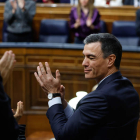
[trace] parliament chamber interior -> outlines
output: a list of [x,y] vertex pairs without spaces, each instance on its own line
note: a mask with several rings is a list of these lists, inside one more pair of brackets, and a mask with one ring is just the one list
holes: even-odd
[[[82,65],[83,57],[82,50],[85,44],[74,44],[74,33],[70,31],[67,27],[70,20],[69,16],[72,5],[70,4],[61,4],[56,3],[50,4],[40,3],[36,3],[36,13],[33,19],[33,42],[29,43],[11,42],[12,43],[6,42],[5,38],[7,33],[3,15],[5,3],[0,3],[0,34],[1,32],[0,41],[0,55],[2,56],[6,50],[11,50],[15,53],[17,62],[13,71],[9,79],[4,88],[6,92],[11,99],[11,107],[16,109],[17,103],[20,100],[24,102],[24,114],[20,121],[20,124],[26,124],[26,140],[49,140],[54,137],[48,120],[46,116],[46,112],[48,108],[48,100],[34,77],[34,73],[39,62],[49,62],[53,75],[55,75],[55,70],[59,68],[61,75],[61,81],[66,89],[66,93],[65,97],[67,101],[76,96],[76,91],[86,91],[89,93],[94,85],[96,85],[96,82],[90,79],[85,79]],[[100,6],[96,7],[101,15],[101,32],[106,32],[114,34],[122,43],[123,50],[121,63],[120,70],[123,76],[127,77],[132,83],[134,87],[140,96],[140,47],[138,46],[139,38],[135,30],[136,12],[140,7],[137,7],[124,5],[119,7],[107,6],[106,7]],[[67,42],[56,42],[52,39],[48,38],[47,39],[52,41],[45,42],[43,37],[45,30],[45,24],[49,22],[45,20],[50,20],[50,24],[55,24],[53,20],[56,20],[57,24],[61,20],[66,22],[60,24],[60,31],[64,30],[63,39],[66,37]],[[140,140],[140,121],[139,119],[137,130],[137,140]],[[55,30],[51,33],[57,35],[57,32]],[[50,33],[52,29],[49,29],[48,35]],[[65,26],[66,29],[62,29]]]

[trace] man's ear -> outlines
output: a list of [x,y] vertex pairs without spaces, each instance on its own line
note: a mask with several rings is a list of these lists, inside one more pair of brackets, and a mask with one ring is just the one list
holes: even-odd
[[112,54],[108,56],[108,67],[112,67],[114,65],[116,58],[117,57],[113,54]]

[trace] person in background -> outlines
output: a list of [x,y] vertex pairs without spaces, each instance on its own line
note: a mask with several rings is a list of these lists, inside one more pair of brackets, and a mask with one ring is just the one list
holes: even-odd
[[31,0],[8,0],[5,5],[4,20],[8,25],[7,29],[8,31],[8,39],[7,37],[8,42],[31,42],[32,40],[32,24],[33,18],[35,14],[36,10],[36,5],[35,1]]
[[138,0],[124,0],[124,5],[134,5],[135,7],[140,6],[140,1]]
[[122,6],[123,4],[122,0],[94,0],[94,6],[109,6],[107,5],[112,6]]
[[75,33],[75,38],[74,43],[83,43],[84,38],[90,34],[93,33],[98,33],[100,28],[100,15],[98,11],[98,10],[93,7],[93,1],[91,0],[80,0],[78,1],[78,5],[77,7],[73,7],[70,14],[70,27]]
[[[140,37],[140,10],[139,8],[136,12],[136,32],[139,37]],[[139,38],[138,45],[139,47],[140,45],[140,40]]]
[[17,104],[17,109],[15,113],[14,114],[14,110],[11,109],[11,102],[9,97],[4,91],[3,85],[5,85],[9,77],[9,76],[13,69],[16,61],[15,58],[15,56],[12,51],[6,51],[0,60],[0,115],[0,120],[1,128],[0,130],[1,134],[1,139],[6,140],[25,140],[25,125],[19,125],[17,124],[22,116],[23,114],[23,102],[19,101]]

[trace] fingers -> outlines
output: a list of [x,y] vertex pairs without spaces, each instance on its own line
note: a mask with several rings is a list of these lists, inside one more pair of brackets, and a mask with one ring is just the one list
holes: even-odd
[[[43,83],[37,73],[35,71],[34,76],[35,74],[36,79],[42,88],[43,84]],[[38,66],[37,69],[40,69],[38,67],[40,66]]]
[[39,61],[39,65],[41,73],[44,75],[46,74],[46,72],[42,63],[40,62]]
[[60,81],[60,75],[59,70],[56,70],[56,79]]
[[47,74],[52,75],[48,62],[45,62],[45,63]]

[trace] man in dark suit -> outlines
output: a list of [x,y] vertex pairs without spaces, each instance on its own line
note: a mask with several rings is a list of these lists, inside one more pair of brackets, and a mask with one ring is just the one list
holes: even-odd
[[[85,78],[95,79],[97,81],[98,85],[97,89],[90,93],[80,100],[75,111],[73,111],[64,99],[64,88],[60,82],[60,75],[59,70],[56,70],[56,78],[52,77],[51,71],[47,62],[45,63],[46,67],[46,72],[41,62],[37,68],[38,76],[36,72],[35,75],[36,78],[46,94],[48,94],[49,102],[49,108],[47,112],[47,116],[51,125],[52,130],[55,136],[56,140],[136,140],[137,125],[139,117],[139,97],[132,84],[128,79],[122,76],[119,70],[122,54],[122,47],[118,40],[112,35],[107,33],[93,34],[87,37],[84,41],[85,45],[83,51],[84,59],[82,64],[84,68]],[[59,96],[61,92],[61,99]]]

